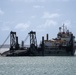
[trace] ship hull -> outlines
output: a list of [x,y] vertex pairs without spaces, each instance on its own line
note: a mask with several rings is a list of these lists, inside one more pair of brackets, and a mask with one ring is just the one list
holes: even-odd
[[34,51],[26,50],[15,50],[15,51],[11,53],[10,50],[2,54],[2,56],[74,56],[75,52],[75,50],[67,50],[67,48],[62,49],[56,48],[45,48],[44,50],[40,49],[39,49],[35,51],[33,50]]

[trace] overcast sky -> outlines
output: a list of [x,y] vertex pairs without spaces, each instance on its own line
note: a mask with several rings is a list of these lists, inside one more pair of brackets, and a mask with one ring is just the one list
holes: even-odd
[[[56,37],[57,34],[59,30],[58,29],[59,27],[63,25],[63,23],[67,26],[69,30],[73,32],[76,37],[76,0],[0,0],[0,43],[1,45],[9,34],[11,30],[14,31],[16,31],[19,38],[19,43],[21,43],[21,41],[25,39],[28,34],[29,31],[32,30],[36,31],[37,33],[37,39],[39,43],[40,41],[42,36],[46,36],[47,32],[49,35],[49,39]],[[6,42],[9,43],[9,42],[10,41]]]

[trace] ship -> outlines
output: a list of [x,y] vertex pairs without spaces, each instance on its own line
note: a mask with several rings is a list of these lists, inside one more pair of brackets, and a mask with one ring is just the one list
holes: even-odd
[[42,40],[38,46],[37,43],[36,32],[32,31],[31,30],[28,34],[30,37],[30,43],[29,47],[27,47],[24,45],[24,41],[22,41],[21,47],[18,42],[18,37],[16,36],[16,32],[12,32],[11,30],[10,35],[10,50],[7,51],[2,54],[4,56],[74,56],[75,54],[75,37],[72,32],[69,31],[63,23],[63,26],[59,27],[59,31],[56,38],[50,39],[47,37],[49,36],[47,33],[46,38],[45,40],[43,35]]

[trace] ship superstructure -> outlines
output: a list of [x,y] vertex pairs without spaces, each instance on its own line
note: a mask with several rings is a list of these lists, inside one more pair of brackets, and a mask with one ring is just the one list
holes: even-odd
[[47,53],[48,55],[48,53],[51,54],[57,54],[55,53],[60,54],[62,55],[63,54],[70,55],[68,54],[73,55],[74,55],[75,49],[74,51],[74,47],[75,35],[74,37],[71,31],[70,33],[68,29],[67,31],[67,29],[64,25],[64,23],[62,27],[59,27],[59,33],[57,34],[57,38],[54,38],[51,40],[46,39],[48,40],[44,40],[44,44],[45,50],[46,51],[45,54]]

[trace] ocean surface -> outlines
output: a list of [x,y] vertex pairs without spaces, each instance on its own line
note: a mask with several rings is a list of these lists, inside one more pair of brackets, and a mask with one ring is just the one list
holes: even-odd
[[41,56],[43,57],[0,57],[0,75],[76,75],[76,56],[43,56],[45,57]]

